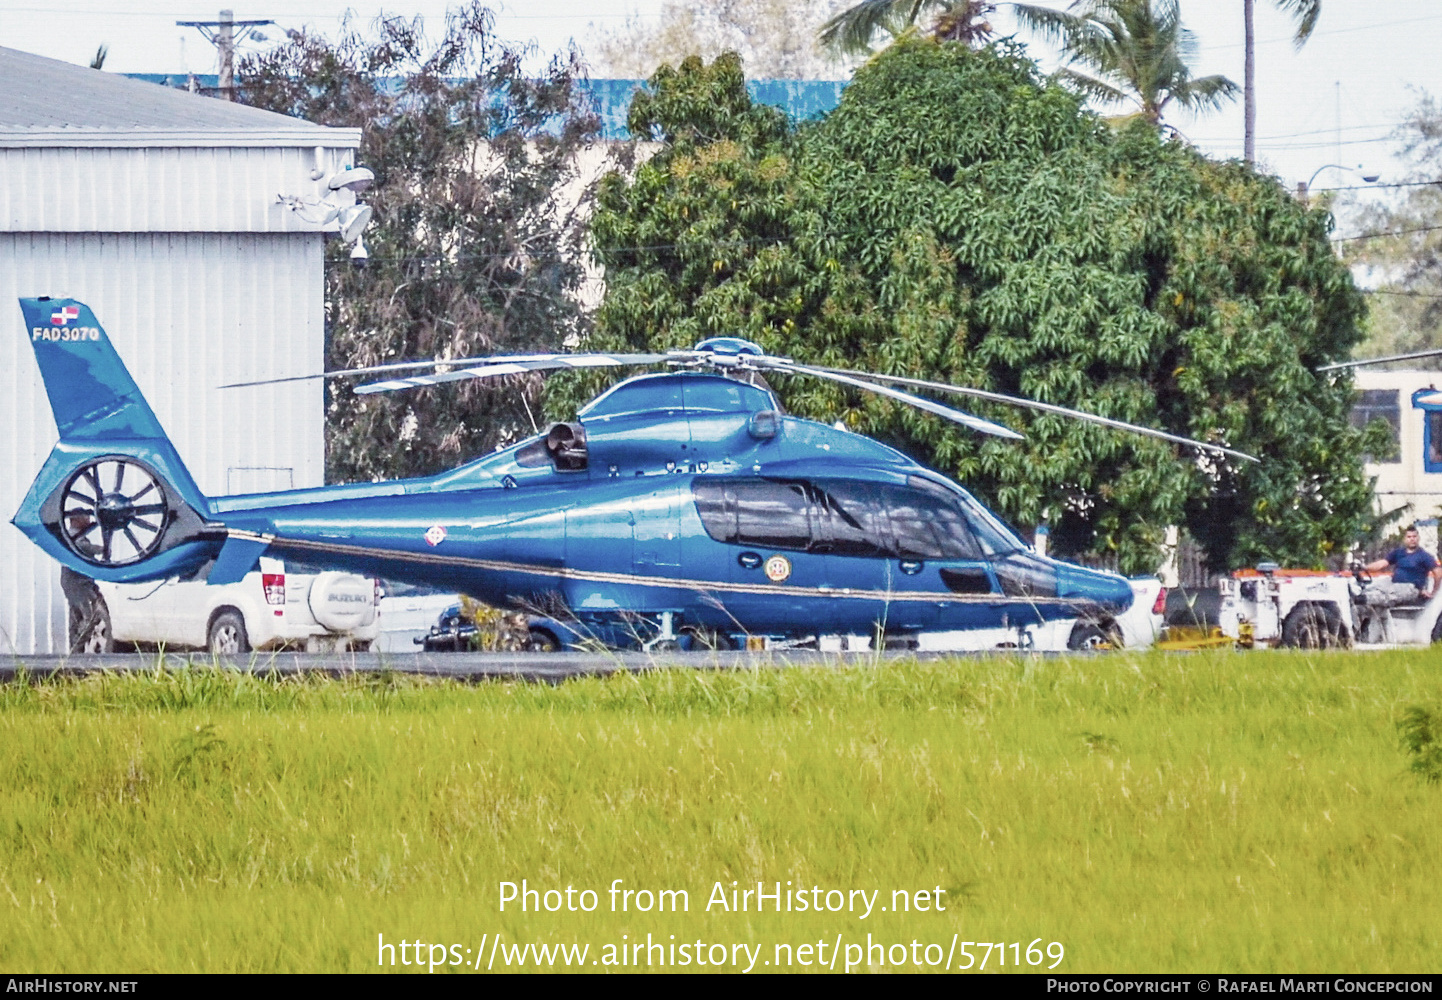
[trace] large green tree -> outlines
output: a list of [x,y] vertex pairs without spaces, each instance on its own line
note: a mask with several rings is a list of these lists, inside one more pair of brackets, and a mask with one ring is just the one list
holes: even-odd
[[[369,33],[346,28],[335,38],[293,31],[282,45],[241,63],[241,101],[327,125],[362,128],[359,162],[375,171],[376,183],[362,198],[376,213],[365,238],[371,257],[363,270],[351,266],[347,247],[334,240],[328,250],[326,278],[327,368],[341,369],[420,359],[556,350],[583,331],[586,320],[579,303],[587,232],[578,153],[596,138],[599,123],[573,87],[581,68],[573,52],[538,73],[523,69],[523,53],[496,41],[489,11],[475,3],[451,10],[442,29],[429,34],[420,19],[382,18]],[[539,378],[476,381],[405,393],[355,396],[347,379],[330,385],[327,415],[327,473],[330,481],[359,481],[434,473],[532,432],[539,408]]]
[[[603,182],[593,233],[609,282],[591,346],[655,350],[722,333],[749,337],[773,352],[818,363],[933,379],[1029,396],[1240,448],[1263,457],[1262,465],[1214,461],[1149,439],[1045,415],[975,408],[1026,433],[1025,444],[982,438],[905,407],[829,384],[777,379],[788,409],[881,438],[959,479],[1020,525],[1049,519],[1062,552],[1115,554],[1127,570],[1151,570],[1166,525],[1186,524],[1220,567],[1268,557],[1306,565],[1349,541],[1367,516],[1371,492],[1358,460],[1363,436],[1348,426],[1351,381],[1314,375],[1316,365],[1345,355],[1357,339],[1362,300],[1328,244],[1330,217],[1301,205],[1277,184],[1239,165],[1214,163],[1138,121],[1115,131],[1083,109],[1081,96],[1041,76],[1033,63],[1008,44],[982,48],[910,37],[891,47],[859,71],[837,110],[821,121],[792,128],[779,112],[749,102],[735,58],[662,69],[631,107],[630,128],[665,144],[631,179],[615,174]],[[574,383],[558,383],[551,403],[558,413],[585,393]]]

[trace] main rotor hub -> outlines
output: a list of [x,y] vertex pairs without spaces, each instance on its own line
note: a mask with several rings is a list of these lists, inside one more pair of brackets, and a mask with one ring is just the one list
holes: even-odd
[[766,352],[760,345],[745,339],[733,337],[716,337],[707,339],[696,344],[694,350],[698,352],[708,352],[716,354],[765,356]]

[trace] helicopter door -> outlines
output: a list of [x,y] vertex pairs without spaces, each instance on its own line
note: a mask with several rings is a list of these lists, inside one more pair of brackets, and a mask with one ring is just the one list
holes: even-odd
[[[669,485],[662,489],[638,496],[633,502],[634,534],[632,573],[639,577],[675,579],[683,576],[681,562],[680,505],[684,494],[679,486]],[[689,600],[689,594],[678,587],[643,586],[637,588],[642,594],[636,609],[651,612],[682,611]],[[689,490],[683,497],[689,501]]]
[[953,493],[921,477],[910,477],[906,486],[883,486],[898,573],[907,583],[902,586],[913,593],[933,595],[927,627],[939,630],[955,630],[1002,627],[1006,622],[1007,606],[999,589],[991,561],[969,525]]
[[591,574],[611,574],[631,567],[635,518],[629,509],[617,507],[597,507],[566,510],[566,567],[578,573],[564,581],[564,592],[569,606],[576,611],[611,611],[634,606],[638,599],[637,588],[608,579],[599,579]]
[[815,549],[814,507],[808,483],[750,477],[731,479],[696,477],[693,489],[701,519],[711,542],[711,552],[694,560],[699,572],[705,574],[712,565],[729,586],[716,596],[727,621],[745,621],[760,632],[802,635],[832,629],[835,602],[825,588],[825,555]]
[[986,559],[954,501],[939,489],[927,489],[929,482],[905,486],[858,481],[826,480],[816,483],[818,502],[824,509],[832,586],[874,592],[879,596],[865,605],[873,622],[892,632],[989,627],[1000,625],[1004,609]]

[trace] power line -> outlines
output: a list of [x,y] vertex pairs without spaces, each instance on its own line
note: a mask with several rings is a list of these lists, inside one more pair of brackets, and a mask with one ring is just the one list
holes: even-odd
[[1382,231],[1371,233],[1367,233],[1344,237],[1333,237],[1331,242],[1343,242],[1405,235],[1442,230],[1442,225],[1427,226],[1389,231]]
[[1308,189],[1313,193],[1336,191],[1365,190],[1384,188],[1400,188],[1430,186],[1442,186],[1442,179],[1421,181],[1385,183],[1377,183],[1347,186],[1327,187],[1321,187]]
[[1384,289],[1362,289],[1364,294],[1375,295],[1388,295],[1402,297],[1410,297],[1430,299],[1442,299],[1442,294],[1419,292],[1406,290]]
[[[1400,25],[1442,20],[1442,14],[1362,25],[1355,25],[1343,28],[1312,32],[1310,38],[1343,33],[1350,34]],[[1203,46],[1201,53],[1204,57],[1207,52],[1244,48],[1245,42]],[[1258,40],[1255,45],[1269,45],[1293,42],[1293,36],[1289,36]]]

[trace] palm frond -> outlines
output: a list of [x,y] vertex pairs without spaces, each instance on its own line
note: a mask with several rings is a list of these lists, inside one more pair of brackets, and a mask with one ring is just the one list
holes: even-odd
[[1067,67],[1063,67],[1054,74],[1056,78],[1070,85],[1087,96],[1103,102],[1124,102],[1130,97],[1126,92],[1103,81]]
[[1182,106],[1194,110],[1215,110],[1241,94],[1241,88],[1227,77],[1218,74],[1189,80],[1184,84],[1173,87],[1171,93],[1176,102]]
[[898,24],[915,21],[925,7],[940,5],[937,0],[862,0],[822,25],[818,33],[819,40],[824,47],[843,54],[860,55],[870,52],[872,40],[878,31],[889,30]]
[[1086,18],[1070,12],[1027,4],[1012,4],[1012,10],[1020,23],[1049,41],[1059,44],[1066,45],[1076,34],[1085,31],[1088,22]]
[[1289,14],[1295,19],[1297,26],[1294,35],[1294,45],[1300,49],[1310,37],[1320,17],[1322,0],[1275,0],[1276,6]]

